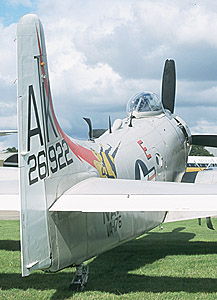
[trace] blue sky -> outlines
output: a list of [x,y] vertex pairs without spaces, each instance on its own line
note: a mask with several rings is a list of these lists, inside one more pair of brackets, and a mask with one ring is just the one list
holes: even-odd
[[25,14],[31,13],[36,11],[37,10],[37,6],[39,1],[34,1],[24,0],[18,1],[20,0],[15,1],[11,0],[12,1],[5,0],[1,0],[0,3],[0,14],[1,22],[2,22],[4,26],[8,26],[13,23],[17,23],[21,17]]
[[[184,1],[158,0],[87,0],[83,1],[69,0],[56,1],[50,0],[37,1],[23,0],[0,0],[0,7],[0,110],[0,129],[16,129],[16,41],[16,24],[22,15],[29,13],[36,13],[42,21],[45,33],[52,93],[57,117],[66,133],[76,138],[86,138],[88,130],[86,125],[82,118],[89,117],[93,120],[94,128],[106,128],[109,114],[114,122],[115,118],[126,117],[125,109],[128,99],[134,94],[141,91],[154,91],[159,97],[161,93],[161,79],[164,62],[167,58],[175,58],[177,71],[177,92],[175,113],[182,117],[190,127],[192,132],[217,133],[217,2],[213,0]],[[0,149],[13,145],[16,141],[16,137],[10,137],[0,140]]]

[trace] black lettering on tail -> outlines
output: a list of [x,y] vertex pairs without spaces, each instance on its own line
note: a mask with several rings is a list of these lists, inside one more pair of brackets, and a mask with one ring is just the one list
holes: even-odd
[[[43,145],[43,139],[40,126],[39,118],[38,113],[35,96],[34,93],[33,87],[31,84],[29,87],[28,108],[28,151],[30,151],[30,139],[32,136],[39,135],[41,145]],[[33,103],[34,112],[35,114],[35,118],[37,126],[36,128],[31,129],[31,104]]]

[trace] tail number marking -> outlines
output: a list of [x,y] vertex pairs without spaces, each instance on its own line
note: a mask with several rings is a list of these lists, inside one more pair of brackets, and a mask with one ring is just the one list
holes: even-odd
[[30,163],[29,176],[29,185],[31,185],[37,182],[38,182],[38,177],[36,176],[34,176],[34,172],[36,171],[37,167],[37,161],[35,155],[33,154],[34,155],[30,155],[28,159],[28,166]]
[[73,163],[73,158],[69,159],[69,149],[68,145],[65,140],[62,140],[61,143],[59,142],[56,143],[55,148],[53,144],[49,147],[48,152],[49,160],[51,164],[50,168],[52,173],[56,173],[58,170],[58,169],[60,170]]
[[[56,173],[59,169],[60,170],[73,163],[73,159],[69,157],[69,149],[68,145],[65,140],[63,140],[58,142],[54,145],[51,145],[48,149],[48,155],[50,163],[50,169],[52,173]],[[48,174],[48,170],[46,154],[44,150],[40,150],[37,154],[33,154],[29,156],[27,163],[30,166],[28,174],[29,181],[29,185],[35,184],[36,183],[40,180],[41,180],[45,179]]]

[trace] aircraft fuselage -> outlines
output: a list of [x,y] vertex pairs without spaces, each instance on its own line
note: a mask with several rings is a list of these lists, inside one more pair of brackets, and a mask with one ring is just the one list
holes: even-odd
[[[82,160],[86,168],[84,168],[80,177],[100,176],[110,178],[147,180],[170,181],[180,181],[185,170],[189,147],[186,135],[180,125],[180,119],[176,120],[169,114],[162,113],[158,115],[139,119],[133,119],[132,123],[132,127],[129,127],[129,120],[125,119],[119,122],[119,127],[110,134],[107,132],[102,136],[94,141],[81,142],[73,140],[69,147],[77,154],[73,158],[73,162],[76,166],[76,161],[80,165]],[[166,212],[158,212],[110,212],[98,213],[58,212],[53,213],[50,218],[50,224],[52,239],[56,243],[52,243],[52,249],[53,257],[50,271],[55,271],[72,263],[78,264],[90,258],[144,233],[161,224],[164,220]],[[61,250],[61,255],[56,255]],[[77,172],[75,177],[78,178]]]

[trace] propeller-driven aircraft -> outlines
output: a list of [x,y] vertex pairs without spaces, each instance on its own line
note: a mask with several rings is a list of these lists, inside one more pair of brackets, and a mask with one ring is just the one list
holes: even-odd
[[[14,169],[7,170],[7,176],[2,184],[2,192],[1,199],[16,200],[19,194],[21,205],[20,217],[21,229],[22,273],[25,276],[38,269],[54,272],[72,265],[76,266],[76,272],[71,288],[82,289],[87,280],[88,272],[83,263],[90,258],[139,236],[164,222],[217,215],[216,208],[217,180],[216,172],[185,173],[188,155],[192,143],[202,145],[217,146],[217,136],[193,136],[185,122],[174,114],[175,98],[175,64],[173,60],[167,60],[164,67],[161,101],[153,92],[141,92],[132,97],[127,104],[127,115],[125,119],[118,119],[106,130],[93,130],[91,122],[87,117],[86,120],[89,125],[89,140],[85,141],[75,140],[64,133],[55,115],[51,94],[44,34],[42,24],[36,15],[26,15],[18,22],[17,39],[18,88],[19,188],[14,184],[14,189],[8,193],[8,181],[17,182],[17,177],[9,175]],[[1,173],[6,172],[2,168]]]

